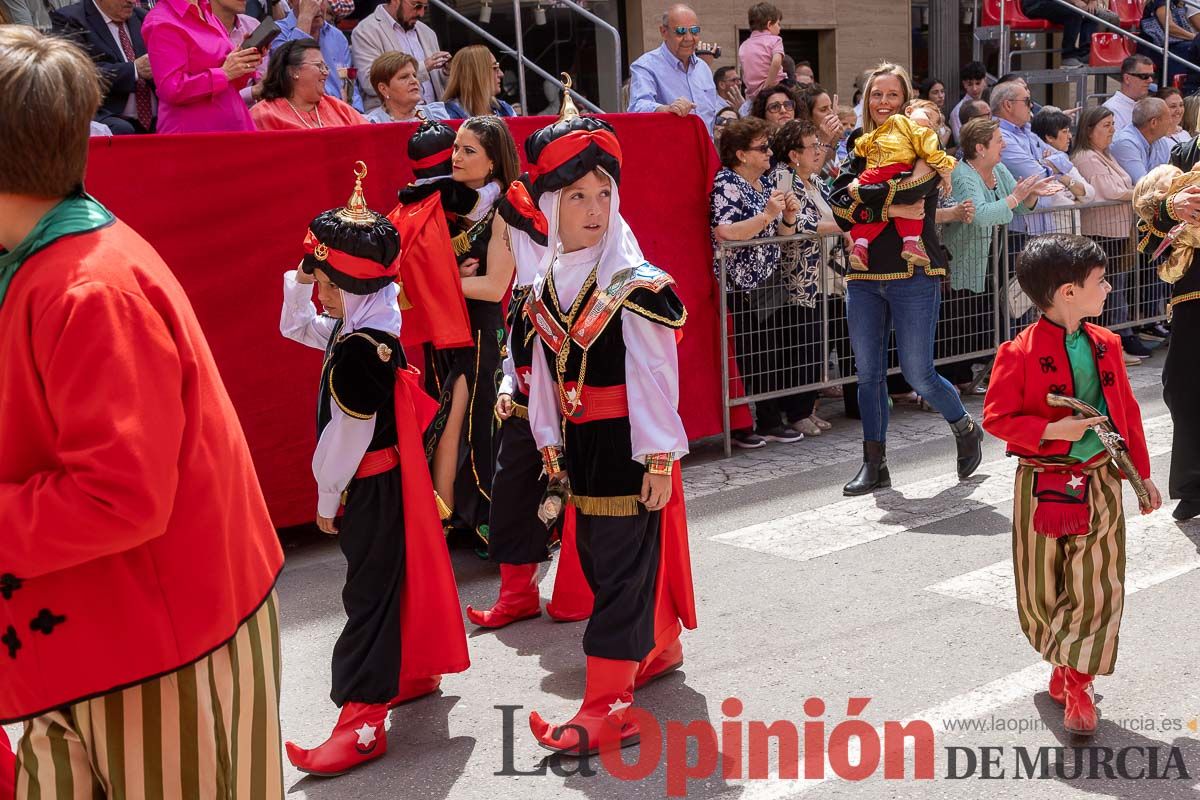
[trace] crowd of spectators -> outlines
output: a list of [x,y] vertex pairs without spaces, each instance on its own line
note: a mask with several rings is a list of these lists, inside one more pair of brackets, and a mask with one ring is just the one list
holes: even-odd
[[[739,366],[751,393],[768,393],[819,381],[825,364],[850,374],[844,274],[853,245],[840,232],[831,198],[852,176],[854,136],[875,126],[867,93],[879,71],[865,73],[850,104],[822,86],[811,64],[785,53],[782,12],[768,1],[747,8],[749,35],[737,49],[737,64],[714,67],[697,11],[684,4],[669,5],[660,18],[661,44],[630,64],[627,111],[697,116],[713,137],[721,165],[711,195],[713,258],[723,256]],[[523,113],[501,97],[503,72],[493,51],[478,44],[447,53],[425,21],[428,0],[81,0],[52,12],[53,28],[86,46],[108,88],[92,129],[98,134],[295,129]],[[950,333],[964,352],[987,351],[989,326],[1006,312],[1015,325],[1029,320],[1029,306],[993,276],[995,231],[1003,225],[1009,254],[1021,251],[1027,237],[1066,228],[1094,237],[1122,269],[1110,270],[1114,287],[1104,322],[1118,327],[1133,318],[1133,272],[1144,267],[1131,247],[1130,197],[1139,178],[1169,159],[1172,146],[1192,140],[1200,123],[1200,99],[1172,87],[1155,87],[1155,63],[1140,53],[1123,60],[1117,90],[1101,104],[1078,110],[1037,105],[1024,78],[1010,73],[991,84],[984,63],[963,64],[959,87],[929,75],[915,85],[903,74],[903,104],[883,114],[903,113],[933,129],[943,150],[959,158],[928,218],[937,259],[949,263],[938,330]],[[741,447],[818,435],[828,426],[817,412],[818,397],[810,391],[757,403],[755,430],[738,434]],[[1192,61],[1199,19],[1175,0],[1150,0],[1145,6],[1141,31],[1152,40],[1166,30],[1172,51]],[[1066,61],[1087,59],[1092,21],[1047,0],[1020,0],[1024,13],[1063,24]],[[964,391],[977,391],[981,363],[967,359],[944,367],[941,374]],[[1149,356],[1145,336],[1163,338],[1162,326],[1122,331],[1127,363]],[[263,50],[242,46],[266,17],[274,20],[280,34]],[[791,243],[725,249],[728,243],[802,234]],[[1110,20],[1106,0],[1068,0],[1080,10]],[[919,202],[890,208],[893,218],[924,219]],[[842,342],[821,353],[817,342]]]

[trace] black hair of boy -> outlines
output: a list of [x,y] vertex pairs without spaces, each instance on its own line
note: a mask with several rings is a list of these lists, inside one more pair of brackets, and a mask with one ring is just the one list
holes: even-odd
[[1067,284],[1083,286],[1093,269],[1106,266],[1107,258],[1103,249],[1091,239],[1083,236],[1066,234],[1049,234],[1030,239],[1017,262],[1016,275],[1020,287],[1038,308],[1045,311],[1053,305],[1057,289]]

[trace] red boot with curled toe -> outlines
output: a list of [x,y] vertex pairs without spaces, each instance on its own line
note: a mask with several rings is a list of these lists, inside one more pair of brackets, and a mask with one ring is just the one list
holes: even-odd
[[312,749],[304,749],[291,742],[286,743],[286,751],[290,762],[301,772],[326,777],[340,775],[360,765],[385,755],[387,748],[386,732],[384,726],[388,708],[387,704],[368,704],[348,702],[342,707],[338,721],[329,739],[321,745]]
[[540,745],[549,750],[572,756],[590,755],[608,747],[626,747],[638,742],[640,732],[637,724],[627,719],[627,710],[632,706],[634,682],[640,662],[607,659],[589,656],[587,660],[587,673],[585,693],[581,707],[572,719],[560,726],[555,726],[543,720],[536,711],[530,713],[530,728]]
[[514,622],[539,616],[541,612],[537,578],[538,564],[500,564],[501,583],[498,602],[488,611],[479,611],[467,606],[466,613],[468,619],[475,625],[488,628],[499,628]]
[[634,688],[639,689],[651,682],[667,675],[681,668],[683,664],[683,653],[681,643],[677,635],[672,641],[658,652],[653,652],[639,664]]

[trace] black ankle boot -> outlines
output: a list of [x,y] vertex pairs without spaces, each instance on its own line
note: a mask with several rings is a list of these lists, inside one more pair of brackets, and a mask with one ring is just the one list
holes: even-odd
[[878,488],[887,488],[891,486],[890,476],[886,461],[886,447],[884,442],[863,441],[864,463],[854,478],[843,487],[843,494],[847,496],[855,496],[869,493]]
[[1176,507],[1172,513],[1173,518],[1180,521],[1186,521],[1200,515],[1200,501],[1190,500],[1180,500]]
[[982,459],[982,451],[983,431],[967,413],[962,419],[950,424],[956,438],[957,454],[957,474],[960,479],[967,479],[979,466]]

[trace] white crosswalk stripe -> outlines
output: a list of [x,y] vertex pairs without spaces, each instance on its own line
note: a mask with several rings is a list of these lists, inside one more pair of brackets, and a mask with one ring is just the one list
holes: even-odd
[[[1015,459],[1007,458],[982,465],[976,475],[983,476],[961,483],[953,472],[871,495],[856,497],[716,535],[711,540],[796,561],[807,561],[975,511],[995,506],[1008,514],[1012,499]],[[1164,414],[1144,421],[1144,429],[1151,456],[1170,452],[1172,428],[1169,415]]]
[[[1185,534],[1164,508],[1148,516],[1126,516],[1126,592],[1127,596],[1200,568],[1200,552],[1196,552],[1200,539],[1194,541]],[[1010,558],[929,586],[925,589],[945,596],[1016,611],[1012,560]],[[1137,506],[1127,496],[1125,505],[1128,509]]]

